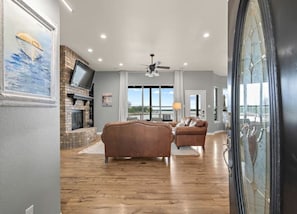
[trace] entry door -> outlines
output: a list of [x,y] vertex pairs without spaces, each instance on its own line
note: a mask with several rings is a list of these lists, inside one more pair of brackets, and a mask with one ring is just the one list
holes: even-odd
[[199,118],[203,120],[206,120],[206,114],[207,116],[206,107],[206,90],[185,90],[185,116],[192,116],[196,117],[198,115]]
[[[275,212],[272,208],[276,199],[272,193],[276,191],[275,177],[270,175],[275,175],[275,160],[273,160],[272,155],[278,142],[272,137],[279,126],[271,121],[276,121],[278,115],[276,106],[277,94],[275,88],[277,84],[274,55],[272,30],[271,29],[268,2],[265,0],[242,0],[239,4],[235,30],[231,69],[229,69],[229,78],[231,79],[232,97],[231,113],[232,115],[232,122],[230,138],[228,147],[230,151],[229,168],[230,166],[230,185],[231,213],[265,214]],[[228,2],[232,4],[233,0]]]

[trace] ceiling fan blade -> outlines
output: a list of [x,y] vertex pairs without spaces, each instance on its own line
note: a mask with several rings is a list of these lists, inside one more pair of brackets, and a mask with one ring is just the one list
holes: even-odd
[[157,68],[164,69],[170,69],[170,67],[168,66],[156,66]]

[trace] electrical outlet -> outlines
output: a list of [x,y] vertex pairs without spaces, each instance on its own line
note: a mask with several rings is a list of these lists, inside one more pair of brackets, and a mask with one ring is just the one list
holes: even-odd
[[34,205],[32,205],[25,210],[25,214],[34,214]]

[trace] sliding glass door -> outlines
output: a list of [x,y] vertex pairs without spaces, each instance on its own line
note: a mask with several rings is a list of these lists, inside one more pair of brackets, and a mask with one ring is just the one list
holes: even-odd
[[142,120],[168,121],[172,120],[173,116],[173,111],[172,107],[173,101],[173,86],[128,86],[128,120],[133,120],[137,119]]

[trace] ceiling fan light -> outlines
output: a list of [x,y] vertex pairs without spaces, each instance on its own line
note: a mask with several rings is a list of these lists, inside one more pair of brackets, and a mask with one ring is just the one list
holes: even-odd
[[160,61],[156,61],[155,64],[153,60],[154,54],[150,54],[151,58],[151,64],[147,66],[147,70],[145,76],[152,77],[158,77],[160,76],[159,72],[156,68],[164,69],[168,69],[171,67],[167,66],[158,66],[162,63]]

